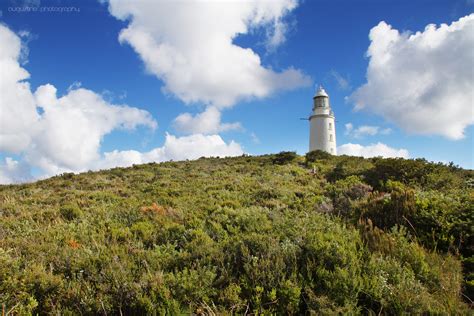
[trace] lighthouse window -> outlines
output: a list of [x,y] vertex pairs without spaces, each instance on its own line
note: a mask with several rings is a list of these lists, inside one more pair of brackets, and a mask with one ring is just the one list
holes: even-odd
[[329,128],[327,129],[332,130],[332,123],[329,123]]
[[331,133],[329,139],[331,141],[333,141],[333,136]]

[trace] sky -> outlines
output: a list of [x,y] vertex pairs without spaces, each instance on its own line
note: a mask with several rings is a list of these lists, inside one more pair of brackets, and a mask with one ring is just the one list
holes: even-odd
[[322,85],[330,96],[331,108],[335,111],[338,153],[368,157],[372,156],[419,158],[473,168],[474,78],[474,0],[313,0],[230,1],[18,0],[0,0],[0,184],[30,181],[66,172],[81,172],[149,162],[191,159],[207,156],[257,155],[285,151],[308,152],[309,128],[307,119],[312,107],[312,98],[318,86]]

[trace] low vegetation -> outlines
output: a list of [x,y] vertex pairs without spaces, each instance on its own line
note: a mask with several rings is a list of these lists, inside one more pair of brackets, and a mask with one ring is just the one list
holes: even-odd
[[7,313],[24,314],[94,315],[99,314],[267,314],[468,314],[474,287],[473,259],[474,213],[473,172],[451,165],[435,164],[420,160],[390,159],[367,159],[312,152],[303,157],[287,152],[257,157],[211,158],[189,161],[142,165],[76,175],[66,174],[31,184],[0,186],[0,302]]

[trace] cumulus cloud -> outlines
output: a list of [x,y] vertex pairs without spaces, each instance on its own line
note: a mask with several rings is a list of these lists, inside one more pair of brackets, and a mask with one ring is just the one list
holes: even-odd
[[26,151],[26,159],[49,173],[54,174],[63,169],[74,170],[81,170],[88,167],[96,160],[100,158],[100,145],[103,137],[116,129],[134,129],[140,125],[154,129],[158,126],[156,122],[147,111],[142,110],[124,105],[114,105],[107,102],[99,95],[92,91],[82,88],[71,90],[65,95],[59,98],[56,95],[56,88],[49,84],[38,87],[35,93],[36,105],[44,110],[32,133],[33,144]]
[[148,112],[125,105],[115,105],[105,101],[101,96],[92,91],[72,85],[65,96],[57,97],[56,88],[51,84],[42,85],[33,93],[28,82],[29,74],[20,64],[22,49],[21,39],[6,26],[0,24],[0,67],[1,71],[0,76],[0,152],[19,154],[23,160],[19,161],[8,158],[1,167],[2,182],[11,182],[25,179],[25,164],[40,168],[48,176],[64,171],[84,171],[100,157],[100,145],[104,136],[116,129],[133,129],[140,125],[155,129],[157,124]]
[[349,143],[338,146],[337,151],[339,155],[361,156],[366,158],[379,156],[387,158],[392,157],[396,157],[409,158],[409,152],[405,149],[399,149],[393,148],[385,144],[378,142],[378,143],[365,146],[358,144]]
[[[179,137],[167,134],[165,145],[144,153],[132,150],[126,151],[114,151],[101,154],[101,142],[106,135],[117,129],[130,130],[142,126],[155,130],[158,124],[147,111],[125,105],[112,104],[101,95],[81,87],[80,83],[73,83],[62,96],[58,96],[57,89],[51,84],[40,85],[33,94],[28,82],[29,74],[20,64],[22,49],[21,39],[7,27],[0,24],[0,67],[2,71],[0,75],[0,151],[4,153],[13,153],[19,156],[19,161],[8,156],[0,165],[0,184],[32,181],[31,166],[41,173],[40,178],[66,172],[76,172],[155,161],[194,159],[204,156],[230,156],[241,155],[243,151],[239,144],[232,141],[227,143],[218,135],[205,135],[201,134]],[[220,111],[210,107],[203,115],[207,115],[212,119],[205,132],[211,133],[239,127],[238,123],[226,124],[220,123]],[[206,120],[198,116],[190,118],[189,122],[182,121],[182,126],[188,127],[192,123]]]
[[401,33],[385,22],[381,22],[371,30],[369,36],[371,43],[368,49],[369,65],[367,71],[367,83],[358,88],[349,98],[356,103],[356,109],[365,109],[375,112],[409,132],[420,134],[436,134],[455,140],[463,138],[465,128],[474,123],[473,106],[474,92],[474,78],[472,72],[472,67],[474,40],[474,13],[448,25],[444,24],[438,26],[429,24],[424,31],[413,34],[407,32]]
[[232,141],[227,144],[219,135],[207,135],[197,134],[181,137],[177,137],[173,135],[167,134],[165,142],[163,146],[144,153],[132,150],[126,151],[118,151],[108,152],[104,154],[104,158],[98,162],[96,168],[99,169],[109,168],[117,166],[129,166],[133,164],[138,164],[152,162],[159,162],[171,160],[175,161],[189,159],[196,159],[203,156],[210,157],[219,157],[238,156],[244,153],[240,145],[236,142]]
[[6,157],[3,163],[0,163],[0,184],[7,184],[27,181],[31,179],[30,170],[29,166],[22,162],[17,161],[10,157]]
[[215,107],[209,107],[203,112],[193,116],[189,113],[184,113],[175,118],[173,123],[175,128],[180,132],[188,134],[214,134],[231,130],[238,130],[242,128],[241,124],[237,122],[231,123],[221,123],[221,114],[220,110]]
[[5,151],[13,153],[19,153],[30,144],[30,128],[38,121],[39,117],[36,111],[36,107],[34,98],[31,92],[29,83],[25,80],[29,78],[29,74],[25,69],[21,67],[20,62],[22,51],[22,43],[20,38],[5,26],[0,24],[0,86],[0,151]]
[[378,134],[383,135],[387,135],[391,133],[393,131],[389,128],[382,128],[378,126],[364,125],[354,128],[353,124],[352,123],[348,123],[346,124],[345,125],[345,135],[355,138],[362,138],[366,136],[374,136]]
[[353,137],[357,138],[361,138],[365,136],[373,136],[377,134],[379,129],[379,127],[377,126],[372,126],[364,125],[359,127],[353,131]]
[[128,26],[120,32],[119,39],[121,43],[128,43],[138,54],[145,64],[146,69],[164,82],[164,91],[177,97],[186,103],[200,102],[220,108],[228,107],[243,99],[265,97],[277,91],[292,89],[310,84],[310,79],[300,71],[291,67],[280,72],[263,66],[260,57],[251,49],[238,46],[232,42],[237,36],[248,33],[253,29],[262,27],[267,29],[268,45],[273,48],[283,42],[286,28],[282,19],[297,6],[297,0],[253,1],[236,1],[228,2],[206,1],[199,2],[163,1],[131,1],[109,0],[109,12],[118,19],[129,21]]
[[[271,27],[267,27],[267,36],[266,47],[269,52],[275,51],[280,45],[286,41],[286,35],[288,31],[289,25],[283,22],[283,15],[278,18],[274,19],[273,25]],[[289,6],[286,9],[288,12],[294,9],[297,5],[297,1],[288,2]]]

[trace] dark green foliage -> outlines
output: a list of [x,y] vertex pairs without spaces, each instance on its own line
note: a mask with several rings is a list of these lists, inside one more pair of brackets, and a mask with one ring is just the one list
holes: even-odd
[[306,155],[306,164],[293,152],[282,153],[257,157],[215,158],[135,166],[79,175],[67,174],[30,184],[0,187],[0,303],[20,314],[113,315],[240,314],[290,315],[311,314],[468,314],[468,307],[461,299],[461,289],[466,297],[473,294],[473,217],[472,172],[421,160],[385,159],[367,159],[312,152]]
[[332,155],[324,151],[319,150],[315,150],[315,151],[308,152],[305,156],[305,159],[307,163],[311,163],[315,162],[319,160],[327,160],[332,158]]
[[[445,190],[451,187],[457,187],[464,186],[468,176],[459,168],[451,164],[448,166],[441,164],[428,163],[425,159],[414,159],[392,158],[383,159],[381,158],[372,158],[374,167],[366,171],[366,176],[367,182],[377,189],[383,189],[383,184],[389,180],[401,182],[401,183],[424,188],[428,188]],[[472,178],[472,173],[469,177]]]
[[370,161],[362,158],[345,156],[339,156],[336,163],[334,167],[327,175],[327,179],[332,182],[344,179],[351,176],[357,176],[361,178],[365,178],[367,171],[371,169],[373,165]]
[[406,189],[401,185],[395,182],[390,181],[386,186],[390,188],[390,192],[383,193],[375,192],[371,194],[364,203],[359,204],[358,209],[358,217],[364,219],[371,219],[375,226],[384,229],[389,229],[396,225],[401,225],[410,226],[416,212],[416,203],[415,192],[411,189]]
[[341,215],[347,217],[352,216],[351,211],[358,205],[360,201],[364,201],[365,198],[369,196],[372,191],[372,187],[362,182],[361,177],[353,176],[348,176],[348,177],[337,181],[333,184],[328,187],[327,192],[331,199],[334,210],[334,214]]
[[66,204],[60,208],[60,213],[63,218],[70,221],[80,217],[82,215],[82,211],[81,210],[77,205],[73,204]]
[[297,156],[296,152],[295,152],[284,151],[277,154],[272,158],[272,162],[275,164],[281,165],[290,163],[295,160],[298,156]]

